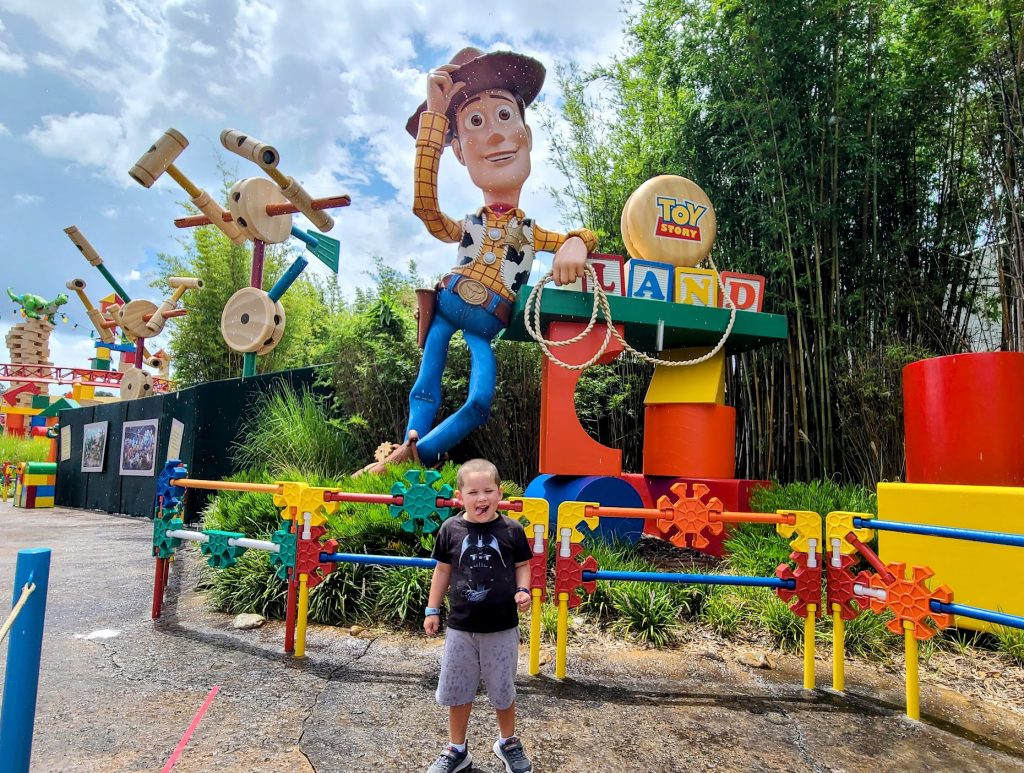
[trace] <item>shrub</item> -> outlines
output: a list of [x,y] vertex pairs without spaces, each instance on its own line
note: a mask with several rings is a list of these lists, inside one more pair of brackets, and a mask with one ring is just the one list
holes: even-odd
[[50,440],[42,438],[26,438],[5,434],[0,434],[0,461],[26,462],[31,461],[46,461],[50,445]]
[[616,616],[611,629],[629,636],[640,643],[661,647],[671,644],[676,638],[679,628],[679,610],[670,594],[662,584],[645,582],[628,582],[611,586],[612,605]]

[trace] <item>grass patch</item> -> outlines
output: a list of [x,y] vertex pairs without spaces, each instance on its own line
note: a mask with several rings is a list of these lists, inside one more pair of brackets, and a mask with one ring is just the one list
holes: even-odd
[[0,461],[25,462],[31,461],[36,462],[46,461],[50,445],[50,440],[43,438],[24,438],[0,433]]
[[1024,630],[999,625],[994,628],[993,633],[997,642],[997,646],[999,650],[1009,656],[1017,666],[1024,666]]

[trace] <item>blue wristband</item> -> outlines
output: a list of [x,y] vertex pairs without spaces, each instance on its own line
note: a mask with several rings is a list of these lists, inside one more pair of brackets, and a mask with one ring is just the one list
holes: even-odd
[[530,589],[526,587],[518,587],[516,591],[516,593],[523,592],[527,594],[528,595],[532,595]]
[[424,611],[425,617],[434,616],[440,616],[440,609],[432,607],[426,607]]

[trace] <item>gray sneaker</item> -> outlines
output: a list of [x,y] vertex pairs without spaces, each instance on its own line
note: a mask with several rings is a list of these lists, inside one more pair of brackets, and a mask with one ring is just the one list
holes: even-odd
[[464,751],[460,752],[450,745],[448,745],[438,758],[429,768],[427,773],[456,773],[468,769],[472,764],[472,758],[468,750],[468,745]]
[[495,741],[493,748],[494,753],[504,764],[507,773],[528,773],[534,769],[525,752],[522,743],[518,737],[512,736],[506,740],[504,744],[499,741]]

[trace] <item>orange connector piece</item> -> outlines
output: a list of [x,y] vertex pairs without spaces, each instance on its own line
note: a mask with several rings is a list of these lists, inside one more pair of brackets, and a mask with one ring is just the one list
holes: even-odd
[[694,482],[692,496],[687,495],[688,484],[682,481],[673,485],[670,490],[679,498],[674,502],[667,496],[660,497],[655,506],[665,514],[656,521],[657,528],[673,544],[680,547],[706,548],[710,543],[708,537],[722,534],[724,530],[724,522],[713,517],[722,513],[723,505],[720,499],[713,497],[707,502],[702,501],[710,490],[706,485]]
[[952,625],[952,615],[933,612],[930,608],[930,599],[935,599],[944,603],[952,603],[952,590],[945,585],[931,592],[923,582],[935,574],[929,567],[913,566],[910,579],[906,579],[906,565],[902,563],[887,563],[886,567],[892,576],[891,582],[878,574],[870,576],[870,588],[885,591],[885,600],[872,597],[870,603],[872,610],[877,613],[889,609],[896,615],[886,625],[896,635],[904,635],[904,621],[914,624],[914,637],[919,640],[931,639],[937,631],[925,621],[929,617],[937,628],[946,628]]

